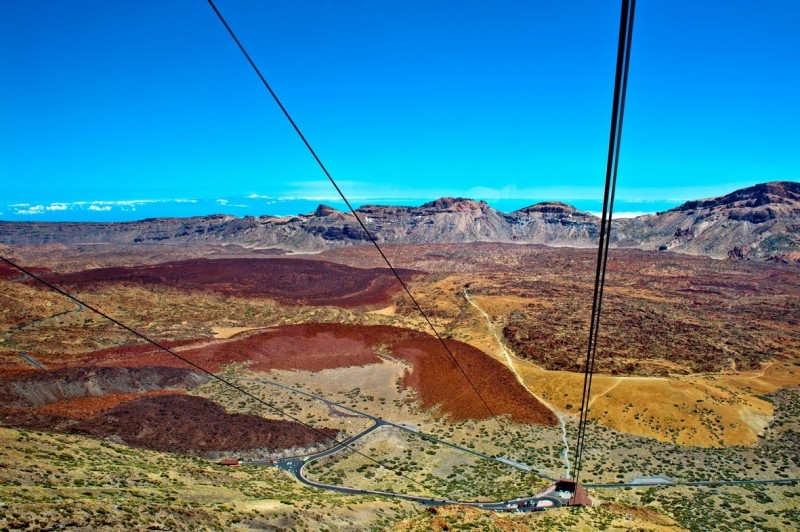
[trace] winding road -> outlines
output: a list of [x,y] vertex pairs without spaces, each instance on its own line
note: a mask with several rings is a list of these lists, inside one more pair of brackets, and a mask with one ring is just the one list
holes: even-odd
[[[461,504],[494,511],[535,511],[567,505],[568,501],[555,495],[551,488],[533,495],[499,501],[467,501],[438,497],[424,496],[327,484],[311,480],[304,474],[304,470],[309,464],[340,452],[350,447],[368,435],[382,428],[394,428],[410,433],[419,437],[483,459],[501,463],[510,467],[518,467],[502,459],[490,456],[419,431],[415,428],[395,423],[297,388],[264,379],[252,378],[239,378],[239,380],[255,382],[283,389],[324,403],[332,414],[347,412],[351,415],[370,419],[373,424],[359,433],[335,444],[326,450],[304,456],[297,456],[275,460],[241,461],[241,465],[264,465],[277,467],[291,474],[301,483],[311,487],[348,494],[361,495],[373,495],[412,501],[428,506],[436,506],[448,504]],[[626,483],[606,483],[584,484],[585,488],[606,489],[695,486],[745,485],[752,484],[786,484],[800,482],[800,478],[756,480],[715,480],[686,482],[674,481],[664,478],[638,478]],[[555,482],[554,478],[535,472],[539,477]],[[567,461],[567,471],[569,471],[568,456]],[[476,306],[487,317],[486,313]],[[565,450],[568,452],[565,440]]]
[[[453,448],[461,452],[473,455],[479,458],[496,462],[511,467],[528,471],[527,468],[512,465],[506,460],[488,455],[439,438],[435,436],[422,432],[415,428],[383,419],[373,415],[330,400],[320,396],[292,387],[264,379],[250,378],[241,378],[237,380],[256,382],[280,388],[321,402],[342,411],[346,411],[358,416],[369,419],[374,423],[372,427],[353,437],[347,439],[328,450],[310,456],[311,461],[327,456],[352,444],[357,440],[365,436],[378,428],[386,426],[398,429],[432,442]],[[537,475],[548,480],[556,480],[548,476],[536,472]]]
[[[550,495],[524,497],[508,500],[490,502],[480,501],[463,501],[444,498],[436,498],[326,484],[314,481],[304,475],[304,468],[314,462],[339,452],[351,446],[361,439],[377,430],[385,427],[398,429],[435,443],[450,447],[467,454],[527,471],[529,469],[514,465],[502,459],[490,456],[419,431],[415,428],[395,423],[293,387],[263,379],[251,378],[240,378],[239,380],[255,382],[280,388],[324,403],[330,407],[372,420],[373,425],[359,433],[323,451],[305,456],[297,456],[274,460],[242,461],[241,465],[265,465],[277,467],[292,474],[299,482],[312,487],[350,494],[375,495],[403,499],[427,505],[462,504],[498,511],[518,510],[531,512],[541,500],[548,507],[560,507],[566,502]],[[556,481],[551,477],[537,473],[540,477],[550,481]]]
[[428,497],[377,490],[373,490],[326,484],[314,481],[304,475],[304,468],[313,462],[331,455],[344,449],[369,434],[385,426],[401,427],[389,422],[376,422],[373,426],[350,438],[324,451],[308,457],[296,457],[277,460],[273,463],[264,461],[248,462],[242,462],[243,465],[273,465],[292,474],[301,483],[316,488],[334,491],[347,494],[370,495],[375,495],[406,500],[430,506],[436,506],[448,504],[459,504],[473,506],[489,510],[500,511],[534,509],[540,501],[546,501],[547,507],[561,507],[565,501],[549,495],[540,497],[533,496],[501,501],[465,501],[442,498]]
[[[41,317],[19,325],[10,328],[3,334],[10,336],[27,328],[42,322],[49,320],[75,312],[80,312],[84,310],[84,305],[80,303],[74,302],[75,308],[58,312],[48,316]],[[8,282],[21,282],[27,279],[27,273],[25,276],[5,281]]]

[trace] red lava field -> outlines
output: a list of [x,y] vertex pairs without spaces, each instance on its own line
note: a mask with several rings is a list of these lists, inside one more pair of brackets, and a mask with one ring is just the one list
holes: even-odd
[[208,381],[206,376],[190,369],[165,366],[121,367],[92,367],[81,366],[47,370],[31,370],[6,377],[0,381],[0,403],[3,407],[22,408],[35,408],[84,397],[100,397],[112,394],[139,394],[162,390],[177,391],[186,391]]
[[[423,407],[435,408],[457,420],[488,418],[490,413],[437,339],[428,334],[390,326],[370,326],[335,324],[302,324],[277,327],[261,332],[240,335],[231,339],[193,348],[189,345],[180,350],[181,356],[210,371],[216,371],[226,364],[245,361],[255,371],[284,370],[302,370],[311,371],[374,364],[382,361],[375,348],[383,346],[396,358],[410,363],[414,368],[404,376],[404,385],[416,390]],[[468,344],[447,339],[448,347],[495,414],[508,415],[515,421],[551,425],[557,422],[553,413],[527,392],[506,367]],[[131,371],[135,368],[187,369],[185,363],[150,346],[139,345],[99,351],[71,357],[74,363],[93,366],[98,370],[114,367]],[[18,375],[19,368],[9,368],[7,380],[34,378],[38,372],[30,370]],[[57,355],[33,354],[36,358],[47,366],[57,361]],[[107,387],[107,393],[125,393],[127,389]],[[71,397],[57,397],[61,400]]]
[[80,434],[103,438],[115,436],[129,445],[163,451],[178,452],[260,449],[281,450],[296,446],[307,447],[317,444],[334,436],[335,430],[323,428],[314,431],[292,421],[272,420],[249,414],[229,414],[219,405],[201,397],[179,394],[150,395],[122,403],[87,419],[79,420],[41,412],[0,410],[0,424],[35,429]]
[[[250,368],[257,371],[294,370],[319,371],[325,369],[373,364],[382,361],[375,351],[378,346],[386,346],[393,356],[413,365],[413,370],[405,375],[404,384],[416,390],[425,409],[440,406],[442,412],[457,420],[490,417],[485,406],[437,339],[428,334],[390,326],[370,326],[335,324],[303,324],[278,327],[254,334],[244,335],[199,348],[182,350],[181,355],[202,367],[216,370],[221,365],[233,362],[250,362]],[[557,422],[553,413],[527,392],[506,367],[468,344],[447,339],[448,347],[495,414],[509,414],[515,421],[551,425]],[[113,365],[144,365],[165,364],[179,366],[182,362],[163,353],[151,351],[113,359]]]
[[[313,445],[334,434],[330,428],[315,433],[296,423],[228,413],[220,405],[185,393],[208,380],[204,374],[151,345],[134,344],[79,354],[27,352],[47,370],[35,370],[13,350],[0,350],[0,425],[14,426],[116,438],[136,446],[179,452],[265,448],[273,449]],[[305,324],[276,327],[223,340],[198,339],[164,343],[207,371],[216,371],[231,363],[246,363],[254,371],[287,370],[313,371],[382,363],[379,347],[412,366],[403,377],[403,385],[416,391],[422,406],[457,420],[487,418],[491,414],[438,340],[430,335],[396,327],[331,324]],[[386,269],[362,269],[316,260],[265,258],[261,259],[193,259],[147,266],[102,268],[60,275],[36,271],[52,282],[68,289],[101,287],[112,284],[148,286],[249,297],[266,297],[290,304],[352,307],[388,304],[400,285]],[[553,413],[525,390],[506,367],[465,343],[448,340],[448,346],[496,415],[509,415],[514,421],[552,425],[557,421]],[[7,268],[0,270],[3,279],[35,285],[31,279],[11,274]],[[400,270],[401,277],[410,279],[422,272]]]
[[67,399],[48,404],[35,409],[37,413],[76,419],[92,419],[104,412],[124,403],[135,400],[160,395],[179,395],[186,392],[171,390],[154,390],[141,393],[112,393],[100,396],[84,396]]
[[[93,367],[108,366],[129,367],[158,366],[186,368],[186,364],[181,364],[172,357],[159,349],[149,344],[133,344],[127,346],[108,348],[91,352],[65,355],[57,353],[34,353],[35,359],[50,370],[67,370],[81,368],[89,372]],[[0,378],[7,377],[12,379],[18,375],[25,379],[36,379],[40,373],[32,369],[31,365],[23,360],[16,352],[0,349]],[[196,344],[197,341],[177,341],[160,343],[165,347],[172,349],[178,349],[182,346]]]
[[298,446],[307,448],[335,435],[335,430],[325,428],[314,431],[292,421],[266,419],[259,416],[227,413],[222,406],[203,398],[185,395],[185,391],[207,381],[206,376],[185,368],[144,366],[140,367],[78,367],[19,373],[0,380],[0,425],[81,434],[103,438],[114,436],[130,445],[158,450],[176,452],[238,450],[262,448],[277,450]]
[[[71,273],[46,275],[47,280],[59,285],[83,287],[105,283],[126,283],[157,286],[190,291],[206,291],[246,297],[269,297],[285,303],[308,305],[332,305],[346,307],[386,304],[400,286],[393,274],[385,268],[363,269],[317,260],[274,258],[243,258],[239,259],[196,259],[170,262],[148,266],[100,268]],[[402,278],[409,280],[421,273],[410,270],[398,270]]]

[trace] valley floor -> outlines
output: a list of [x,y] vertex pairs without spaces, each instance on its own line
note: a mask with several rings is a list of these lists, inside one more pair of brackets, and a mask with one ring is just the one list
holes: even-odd
[[[316,454],[340,440],[359,435],[379,420],[382,425],[339,452],[305,466],[304,476],[317,483],[464,501],[502,501],[533,494],[570,472],[583,374],[573,370],[580,364],[591,260],[590,251],[481,243],[471,246],[390,246],[388,251],[469,379],[464,376],[402,294],[377,271],[367,249],[348,248],[297,259],[282,258],[273,274],[297,286],[231,290],[230,285],[259,277],[248,270],[270,267],[274,259],[249,258],[244,268],[229,262],[181,285],[181,276],[155,282],[175,269],[168,266],[125,269],[133,257],[103,252],[102,261],[114,268],[74,274],[59,281],[79,298],[158,340],[185,359],[224,378],[228,385],[145,343],[22,276],[0,270],[3,315],[0,325],[0,406],[4,428],[0,428],[0,502],[5,512],[0,528],[38,527],[135,528],[248,528],[344,530],[417,530],[461,524],[491,530],[558,528],[784,530],[797,520],[798,485],[676,486],[591,489],[595,508],[554,510],[533,515],[497,514],[455,505],[428,509],[413,501],[319,490],[298,482],[294,474],[269,465],[220,466],[219,458],[265,463]],[[793,295],[800,291],[800,272],[792,266],[737,263],[626,250],[611,267],[603,343],[607,354],[593,383],[582,482],[589,484],[630,483],[648,476],[680,481],[800,478],[800,313]],[[350,281],[313,286],[316,275],[355,275]],[[37,266],[44,275],[57,266],[58,255],[47,253]],[[299,429],[304,424],[315,428],[316,437]]]

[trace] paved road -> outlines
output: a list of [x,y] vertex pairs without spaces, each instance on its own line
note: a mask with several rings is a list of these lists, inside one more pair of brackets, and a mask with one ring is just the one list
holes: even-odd
[[[275,461],[274,465],[290,473],[300,482],[312,487],[348,494],[373,495],[407,500],[430,506],[436,506],[448,504],[457,504],[468,505],[495,511],[534,511],[539,501],[547,501],[548,507],[559,507],[564,505],[564,501],[552,496],[536,497],[524,497],[511,500],[485,502],[481,501],[463,501],[444,498],[433,498],[385,491],[354,488],[343,486],[326,484],[314,481],[306,477],[303,473],[303,469],[311,463],[341,450],[361,438],[383,426],[388,426],[388,423],[376,424],[357,435],[323,452],[315,454],[311,457],[282,459]],[[243,462],[243,465],[270,463],[268,462]]]
[[[280,468],[297,474],[302,465],[318,460],[336,453],[351,445],[365,436],[383,426],[383,424],[376,423],[360,433],[340,442],[326,450],[308,455],[304,456],[296,456],[289,458],[284,458],[273,460],[243,461],[242,465],[274,465]],[[298,477],[301,481],[303,478]]]
[[[522,468],[514,466],[499,458],[484,454],[479,452],[439,438],[435,436],[419,431],[415,428],[389,421],[370,414],[327,399],[321,396],[315,395],[299,389],[264,379],[246,378],[238,379],[266,384],[287,390],[322,402],[329,406],[355,414],[369,419],[379,426],[389,426],[415,435],[421,438],[429,441],[456,449],[462,452],[476,456],[483,459],[493,461],[504,465],[510,467]],[[538,477],[554,481],[557,479],[532,470]]]
[[74,303],[76,308],[64,311],[40,318],[35,319],[23,324],[11,328],[4,334],[10,335],[41,322],[52,319],[74,312],[79,312],[85,309],[83,304],[78,303]]
[[[509,467],[515,467],[499,459],[440,439],[435,436],[421,432],[414,428],[392,422],[302,390],[268,380],[249,378],[240,379],[278,387],[322,402],[331,407],[372,420],[373,425],[359,433],[323,451],[305,456],[298,456],[270,461],[243,461],[241,465],[272,465],[290,473],[300,482],[312,487],[350,494],[376,495],[407,500],[431,506],[447,504],[463,504],[498,511],[533,511],[538,501],[546,501],[550,508],[564,505],[564,501],[550,495],[542,497],[523,497],[511,500],[495,501],[466,501],[418,496],[392,492],[354,488],[317,482],[306,477],[303,472],[304,468],[313,462],[334,454],[348,447],[369,434],[383,427],[390,427],[405,431],[430,441],[453,448],[480,458],[497,462]],[[549,480],[555,480],[545,476]]]
[[[406,431],[428,440],[489,460],[509,465],[501,460],[418,431],[417,429],[398,424],[292,387],[263,379],[243,378],[239,380],[253,381],[281,388],[322,402],[331,407],[371,419],[373,425],[359,433],[323,451],[305,456],[299,456],[271,461],[260,461],[242,462],[243,465],[273,465],[292,474],[299,482],[312,487],[349,494],[374,495],[408,500],[430,506],[449,504],[462,504],[495,511],[519,511],[526,512],[564,506],[567,502],[549,493],[539,496],[528,496],[502,501],[463,501],[444,498],[432,498],[384,491],[353,488],[316,482],[307,478],[303,473],[304,468],[315,461],[334,454],[350,446],[362,438],[382,427],[390,427]],[[683,482],[635,481],[630,483],[584,484],[585,488],[602,489],[637,488],[673,486],[703,486],[765,484],[778,484],[800,482],[800,479],[769,479],[771,480],[707,481]],[[553,481],[557,479],[536,473],[540,477]]]
[[47,369],[46,368],[33,358],[23,353],[19,353],[19,356],[24,360],[30,364],[38,369],[43,370]]

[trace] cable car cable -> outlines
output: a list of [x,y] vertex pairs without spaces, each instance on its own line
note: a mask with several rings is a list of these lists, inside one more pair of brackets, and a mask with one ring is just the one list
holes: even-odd
[[584,371],[584,379],[575,456],[575,483],[579,482],[585,443],[585,432],[588,416],[592,380],[596,357],[599,329],[611,231],[611,226],[621,140],[625,101],[626,97],[635,7],[635,0],[622,0],[612,109],[603,204],[598,245],[598,251],[589,335]]

